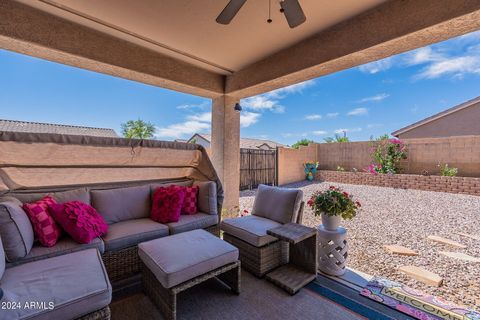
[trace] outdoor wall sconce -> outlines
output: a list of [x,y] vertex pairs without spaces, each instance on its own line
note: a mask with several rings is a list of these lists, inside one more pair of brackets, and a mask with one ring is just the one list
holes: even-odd
[[238,103],[236,103],[234,107],[234,110],[238,112],[241,112],[242,110],[242,108],[240,104]]

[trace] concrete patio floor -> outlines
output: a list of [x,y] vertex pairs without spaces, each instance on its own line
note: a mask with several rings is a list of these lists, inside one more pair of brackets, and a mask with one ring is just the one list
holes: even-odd
[[[364,318],[310,290],[305,288],[292,297],[287,293],[264,279],[259,279],[247,272],[242,272],[241,294],[237,296],[229,292],[227,288],[217,280],[213,279],[188,290],[179,296],[177,319],[207,319],[211,320],[218,319],[254,320],[273,319],[298,319],[311,320],[326,319],[351,320]],[[140,293],[115,301],[111,305],[112,319],[123,320],[164,319],[146,295]]]

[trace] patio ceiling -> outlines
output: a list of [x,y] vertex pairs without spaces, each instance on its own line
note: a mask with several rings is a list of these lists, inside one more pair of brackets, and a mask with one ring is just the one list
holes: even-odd
[[0,47],[19,52],[79,67],[202,96],[211,97],[227,94],[240,98],[257,94],[344,69],[460,35],[480,28],[480,1],[476,0],[344,0],[340,1],[322,0],[299,0],[307,17],[306,23],[294,29],[290,29],[278,8],[277,0],[272,0],[272,24],[265,23],[268,13],[268,0],[248,0],[230,25],[216,24],[215,19],[228,0],[204,0],[200,1],[180,0],[144,0],[140,1],[120,0],[18,0],[0,1]]

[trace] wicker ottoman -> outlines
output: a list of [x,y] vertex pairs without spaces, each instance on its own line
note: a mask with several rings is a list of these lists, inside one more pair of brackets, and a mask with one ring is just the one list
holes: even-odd
[[143,288],[145,292],[151,299],[164,315],[166,319],[176,319],[177,299],[177,294],[211,278],[216,277],[232,289],[236,294],[240,294],[240,262],[238,258],[238,249],[204,230],[194,230],[138,244],[138,253],[142,263]]

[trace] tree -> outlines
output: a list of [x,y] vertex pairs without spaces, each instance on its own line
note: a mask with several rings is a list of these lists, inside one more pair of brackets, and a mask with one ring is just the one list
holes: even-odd
[[324,141],[327,143],[347,142],[349,142],[350,141],[348,137],[346,135],[342,137],[342,136],[337,133],[334,137],[330,137],[324,138]]
[[152,123],[148,122],[147,122],[140,119],[136,120],[130,120],[125,123],[121,123],[122,134],[125,138],[129,138],[148,139],[154,137],[156,129]]
[[297,149],[301,146],[308,146],[309,143],[315,143],[313,142],[315,141],[306,139],[302,139],[298,141],[292,145],[292,148]]

